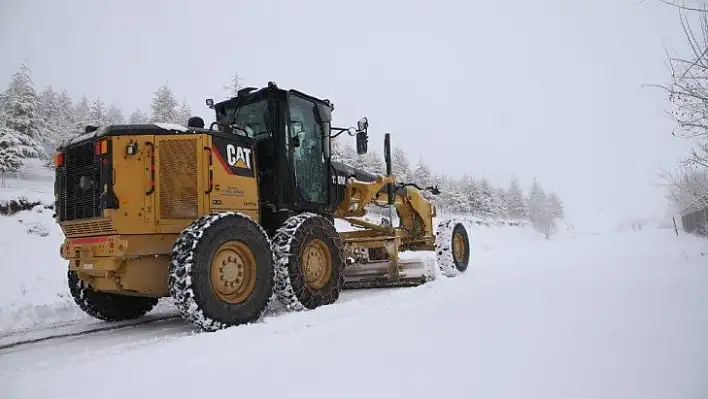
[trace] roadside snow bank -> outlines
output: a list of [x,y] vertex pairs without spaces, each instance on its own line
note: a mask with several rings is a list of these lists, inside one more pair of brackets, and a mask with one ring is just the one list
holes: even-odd
[[22,329],[78,317],[82,317],[69,294],[66,284],[66,264],[59,256],[59,246],[63,239],[63,234],[52,218],[52,211],[37,205],[32,211],[22,211],[8,217],[0,217],[0,251],[3,277],[0,282],[0,333],[13,329]]

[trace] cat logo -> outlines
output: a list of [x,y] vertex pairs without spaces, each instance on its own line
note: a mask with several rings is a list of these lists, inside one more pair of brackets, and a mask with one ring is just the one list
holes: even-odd
[[227,160],[228,164],[233,167],[251,169],[251,148],[244,148],[240,146],[235,146],[231,144],[226,145]]

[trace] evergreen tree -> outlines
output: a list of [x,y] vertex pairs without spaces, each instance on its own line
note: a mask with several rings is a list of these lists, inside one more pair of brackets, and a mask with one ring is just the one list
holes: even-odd
[[10,130],[4,133],[5,137],[11,135],[18,140],[10,140],[31,148],[31,151],[18,151],[25,158],[41,158],[48,159],[48,155],[41,146],[43,121],[38,109],[40,105],[40,96],[36,93],[28,66],[23,62],[19,71],[13,75],[3,97],[4,110],[3,114],[4,126]]
[[472,177],[466,175],[463,179],[462,187],[465,194],[467,198],[467,202],[471,213],[478,215],[482,214],[483,207],[482,198],[482,194],[480,186]]
[[191,108],[187,102],[184,98],[177,112],[177,118],[176,123],[186,126],[188,121],[191,116]]
[[415,169],[413,178],[413,182],[422,188],[425,188],[431,186],[433,182],[431,170],[421,157],[418,162]]
[[39,141],[43,148],[43,151],[47,154],[53,154],[57,144],[60,140],[62,127],[59,123],[61,116],[61,112],[58,93],[56,93],[50,84],[39,94],[40,104],[39,108],[41,117],[41,129],[43,133]]
[[91,104],[89,111],[89,124],[96,126],[102,126],[107,125],[107,111],[105,105],[100,96],[97,96],[95,100]]
[[348,142],[342,143],[340,142],[337,146],[338,157],[338,161],[349,165],[354,166],[357,162],[358,156],[355,149],[352,144]]
[[398,147],[392,149],[392,172],[396,177],[397,181],[400,182],[407,183],[412,182],[412,178],[411,173],[410,164],[404,150]]
[[149,122],[149,118],[148,117],[145,113],[138,109],[137,109],[131,113],[129,117],[128,123],[131,124],[145,124]]
[[108,109],[106,113],[106,123],[109,125],[118,125],[126,123],[122,112],[116,105],[111,105]]
[[516,178],[512,177],[506,198],[507,200],[507,207],[510,218],[519,219],[523,218],[527,216],[527,211],[522,190]]
[[66,90],[62,90],[56,97],[53,111],[54,113],[50,123],[52,134],[50,146],[52,154],[56,149],[61,141],[69,137],[74,133],[78,133],[75,127],[74,107],[71,98]]
[[509,218],[509,205],[507,192],[502,188],[497,188],[495,192],[496,202],[497,206],[496,215],[502,218]]
[[238,92],[243,86],[241,83],[241,80],[237,71],[233,74],[231,81],[232,82],[228,85],[223,87],[225,91],[226,91],[229,98],[237,96]]
[[370,150],[365,154],[361,154],[361,155],[354,153],[356,157],[351,165],[368,173],[377,175],[378,174],[385,174],[385,164],[383,159],[380,153],[375,150]]
[[87,125],[91,124],[90,114],[91,106],[89,102],[87,97],[84,95],[77,103],[74,108],[74,125],[75,129],[78,133],[82,133]]
[[[58,94],[53,89],[51,85],[49,85],[39,94],[39,105],[38,114],[41,116],[42,122],[45,128],[50,130],[54,129],[52,125],[59,112],[58,107]],[[52,130],[50,133],[54,133]]]
[[154,96],[151,107],[152,109],[152,115],[150,119],[150,123],[178,123],[177,101],[176,101],[172,92],[166,84],[157,89]]
[[538,180],[534,178],[531,186],[529,191],[528,202],[528,217],[531,222],[535,222],[541,217],[546,206],[546,195]]
[[16,172],[22,167],[24,159],[39,158],[38,148],[42,147],[33,139],[26,136],[15,130],[3,125],[6,121],[0,117],[0,148],[0,174],[4,179],[5,173],[12,172]]
[[496,200],[493,195],[492,187],[486,178],[483,178],[480,182],[479,189],[480,187],[480,210],[481,214],[485,216],[489,216],[496,215],[498,211],[497,209]]
[[555,218],[560,218],[560,219],[564,218],[564,213],[563,204],[561,200],[557,194],[550,192],[547,197],[547,204],[550,209],[551,215]]

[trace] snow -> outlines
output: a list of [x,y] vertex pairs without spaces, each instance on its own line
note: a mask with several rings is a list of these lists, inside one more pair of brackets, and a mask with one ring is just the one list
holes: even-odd
[[187,128],[181,125],[173,123],[155,123],[153,124],[165,130],[174,130],[182,132],[187,132],[188,130]]
[[[480,219],[463,218],[472,244],[471,265],[465,274],[452,278],[442,277],[416,288],[346,291],[335,304],[310,311],[269,313],[262,321],[213,333],[197,334],[181,319],[169,300],[165,300],[146,318],[171,318],[128,328],[57,339],[0,350],[0,396],[10,398],[117,398],[131,395],[177,399],[221,394],[233,389],[243,396],[282,397],[283,391],[293,398],[325,395],[340,398],[387,397],[577,398],[702,398],[708,396],[708,344],[708,241],[687,235],[676,236],[671,229],[650,229],[591,235],[575,232],[565,225],[547,241],[529,226],[515,227]],[[66,285],[66,263],[57,255],[63,235],[52,219],[52,211],[39,206],[0,219],[0,249],[3,277],[0,281],[0,346],[23,339],[76,332],[122,323],[103,323],[82,314],[69,295]],[[24,194],[51,204],[51,186],[39,176],[34,180],[7,180],[1,198]],[[339,231],[353,228],[339,219],[334,224]],[[421,256],[435,259],[435,253],[427,252]]]

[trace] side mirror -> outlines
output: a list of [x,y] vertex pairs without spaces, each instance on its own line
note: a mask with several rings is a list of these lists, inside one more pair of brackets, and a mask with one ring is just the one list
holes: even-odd
[[361,155],[367,153],[368,143],[368,136],[365,130],[356,134],[356,140],[357,154]]
[[357,125],[358,131],[366,131],[368,127],[368,119],[365,117],[364,117],[358,121]]
[[210,98],[208,99],[206,99],[206,104],[208,108],[212,108],[213,110],[214,104],[214,100]]

